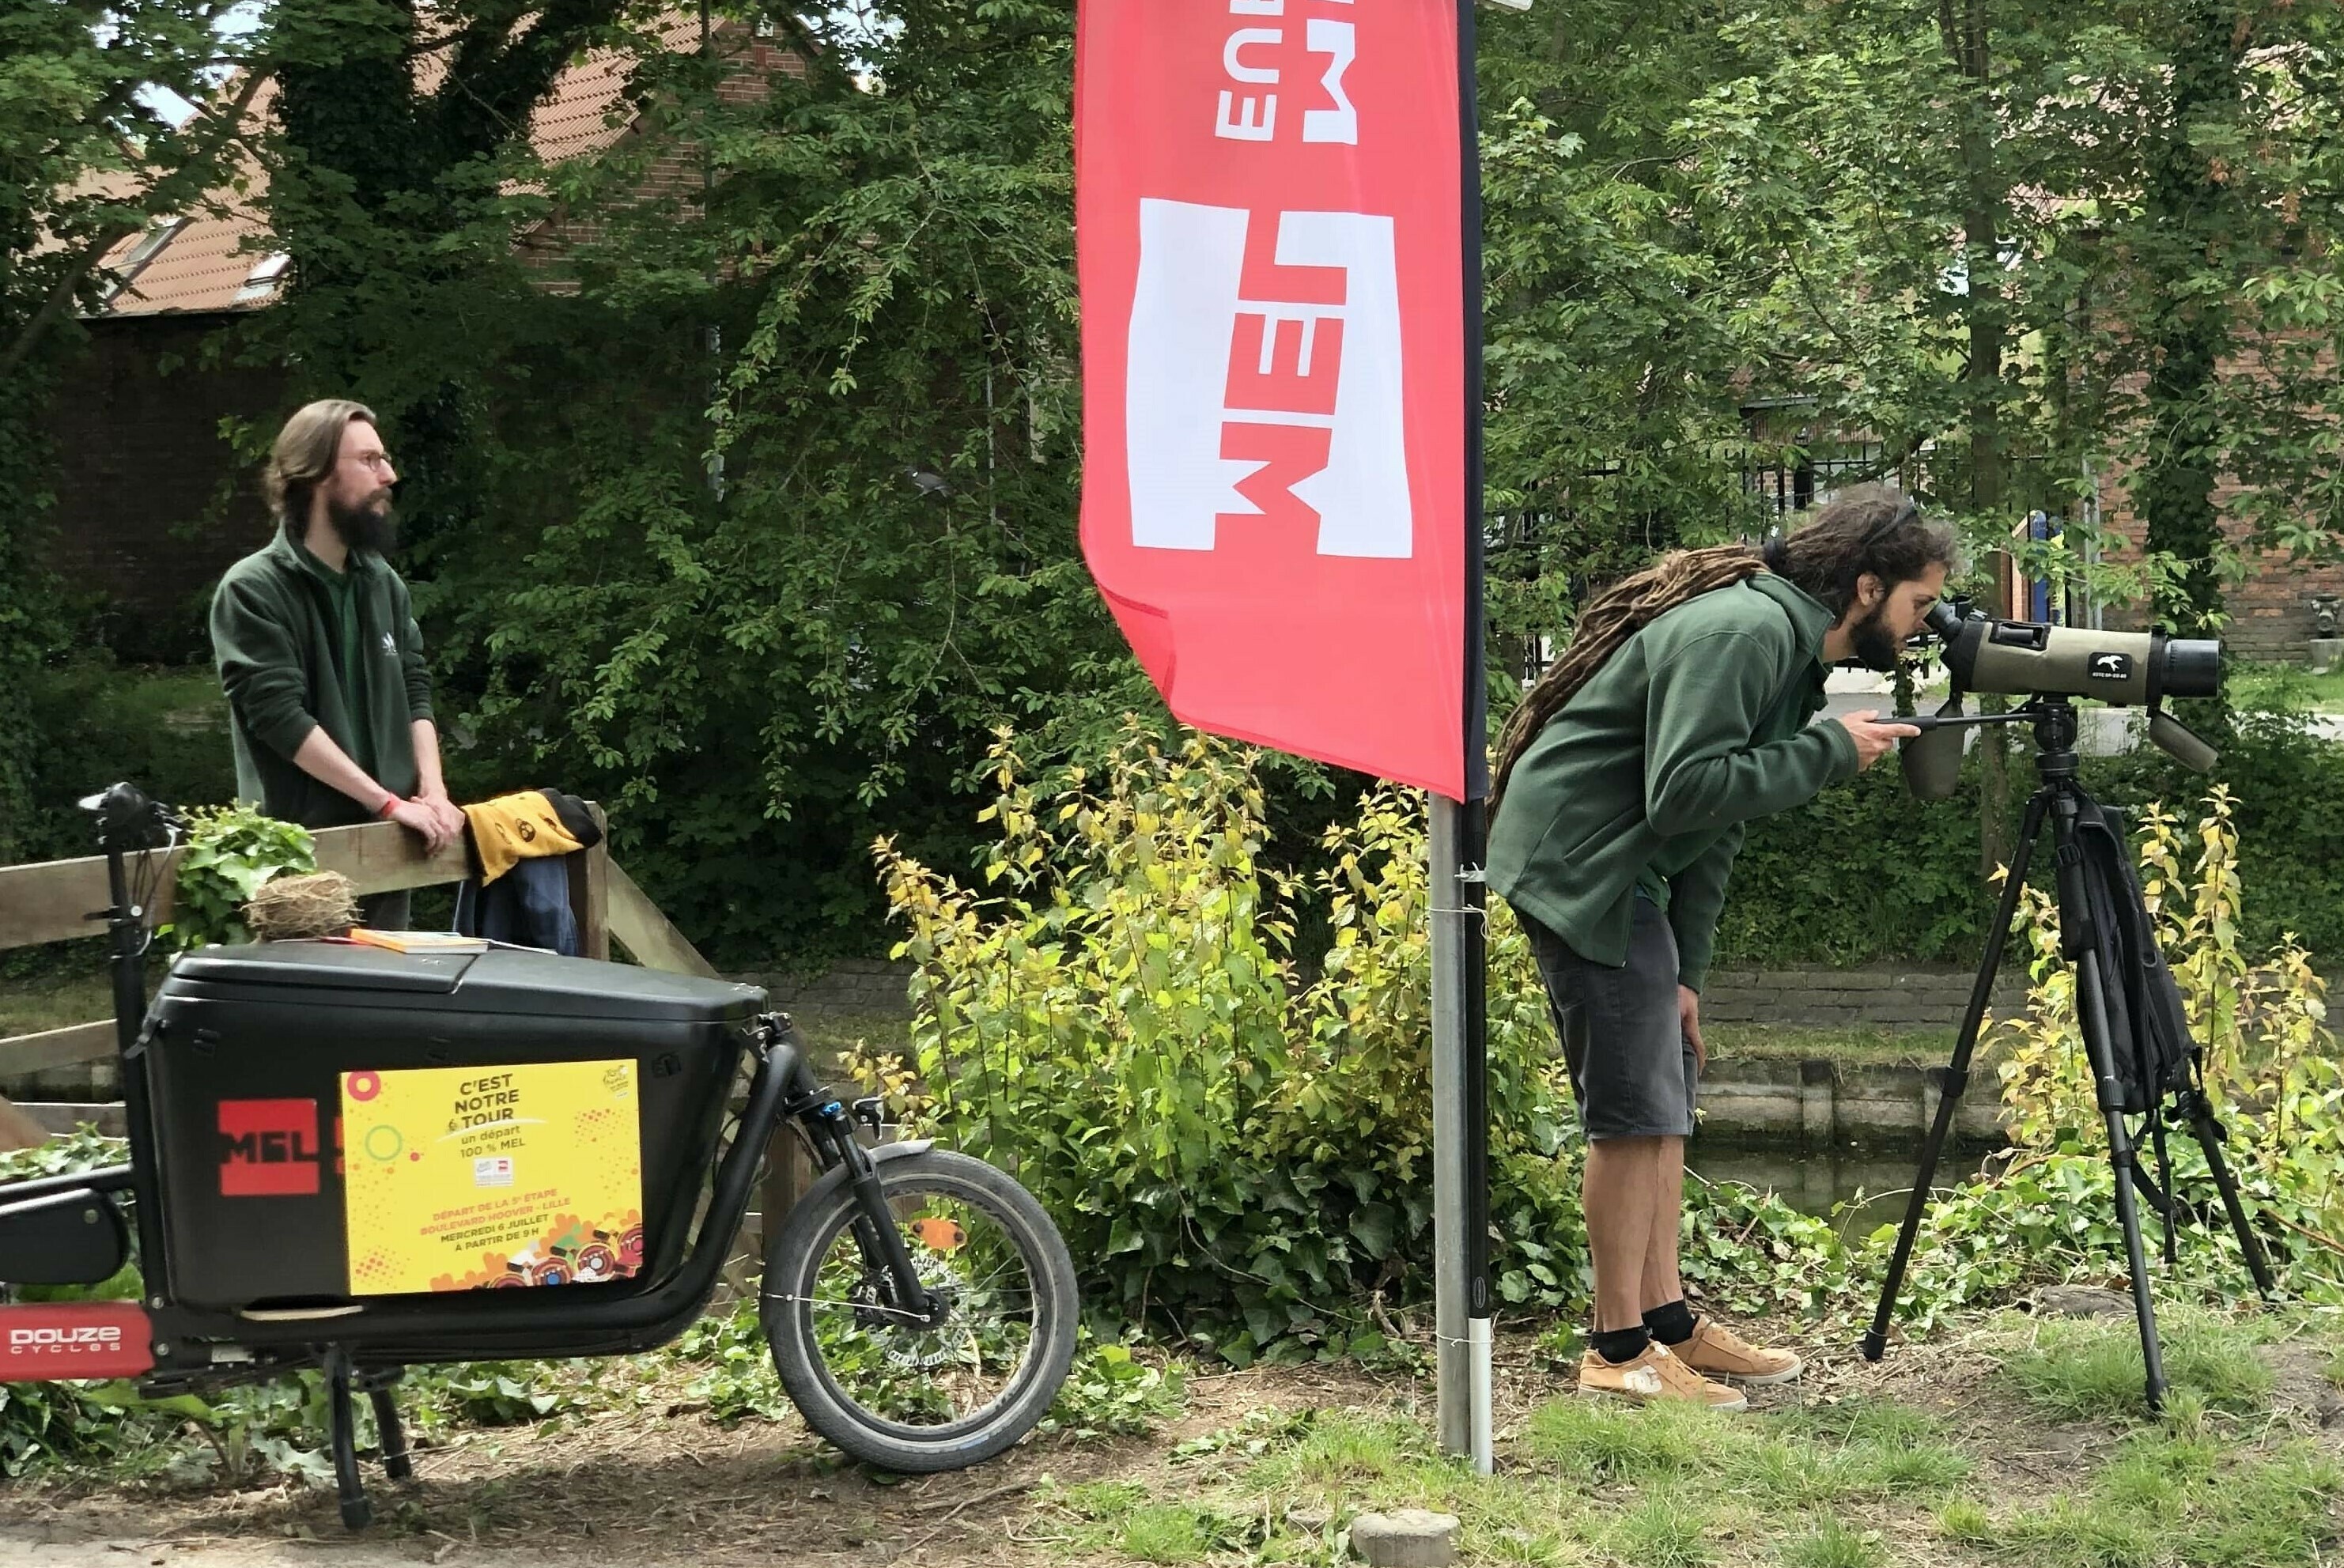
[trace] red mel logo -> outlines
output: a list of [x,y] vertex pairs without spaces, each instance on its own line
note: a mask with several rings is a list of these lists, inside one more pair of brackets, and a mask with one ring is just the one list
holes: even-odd
[[217,1103],[220,1140],[220,1190],[223,1197],[311,1195],[320,1191],[320,1145],[317,1101],[311,1098],[222,1100]]

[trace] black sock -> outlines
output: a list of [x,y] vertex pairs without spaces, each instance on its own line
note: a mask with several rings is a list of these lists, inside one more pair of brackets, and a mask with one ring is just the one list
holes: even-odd
[[1684,1300],[1680,1299],[1647,1310],[1642,1315],[1643,1324],[1653,1339],[1665,1345],[1673,1346],[1686,1342],[1694,1333],[1695,1319]]
[[1625,1329],[1596,1331],[1591,1335],[1591,1345],[1607,1363],[1617,1365],[1632,1361],[1644,1352],[1652,1340],[1646,1326],[1641,1323]]

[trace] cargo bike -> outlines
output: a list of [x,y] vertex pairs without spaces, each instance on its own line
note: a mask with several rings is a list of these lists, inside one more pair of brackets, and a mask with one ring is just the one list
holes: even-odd
[[[904,1472],[978,1463],[1014,1444],[1046,1413],[1072,1361],[1078,1310],[1071,1259],[1046,1212],[1006,1173],[924,1139],[882,1142],[879,1102],[844,1103],[816,1079],[791,1024],[756,987],[514,948],[419,955],[329,940],[268,942],[182,953],[147,1004],[148,908],[177,824],[169,812],[121,784],[87,802],[109,872],[108,931],[129,1163],[0,1185],[0,1320],[7,1328],[0,1381],[128,1378],[151,1395],[317,1369],[325,1380],[341,1516],[354,1529],[371,1517],[359,1467],[355,1400],[370,1401],[388,1476],[412,1475],[394,1392],[404,1368],[471,1361],[630,1355],[674,1340],[709,1304],[775,1128],[793,1126],[822,1173],[767,1238],[759,1313],[783,1385],[813,1430],[860,1461]],[[136,1262],[137,1300],[18,1300],[24,1286],[92,1286]]]

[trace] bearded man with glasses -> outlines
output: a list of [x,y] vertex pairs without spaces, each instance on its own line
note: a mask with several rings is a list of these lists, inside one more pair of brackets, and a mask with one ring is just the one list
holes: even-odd
[[[392,492],[398,478],[369,409],[347,400],[326,400],[298,410],[278,433],[262,480],[277,523],[269,544],[228,568],[213,597],[209,625],[217,666],[230,705],[238,794],[273,816],[313,828],[389,819],[409,828],[435,852],[462,833],[465,818],[445,791],[431,703],[431,684],[407,587],[384,559],[398,542]],[[364,924],[401,929],[409,920],[409,895],[402,890],[363,901]]]
[[1836,496],[1804,527],[1756,551],[1737,546],[1679,552],[1604,591],[1581,611],[1571,644],[1527,695],[1500,740],[1487,862],[1487,884],[1508,899],[1530,936],[1562,1042],[1587,1146],[1582,1200],[1595,1285],[1593,1331],[1578,1375],[1581,1392],[1742,1410],[1747,1400],[1731,1382],[1777,1383],[1799,1373],[1796,1355],[1752,1346],[1684,1301],[1676,1263],[1685,1151],[1704,1054],[1698,1008],[1729,874],[1748,821],[1793,808],[1867,767],[1917,730],[1864,711],[1816,724],[1827,666],[1851,661],[1886,673],[1941,593],[1955,552],[1952,533],[1896,491],[1875,484]]

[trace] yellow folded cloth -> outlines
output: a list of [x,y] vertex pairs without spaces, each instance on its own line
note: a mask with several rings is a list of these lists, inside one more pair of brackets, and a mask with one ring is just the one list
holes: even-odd
[[543,791],[522,791],[463,806],[480,865],[482,885],[493,882],[520,859],[571,853],[586,846],[568,828]]

